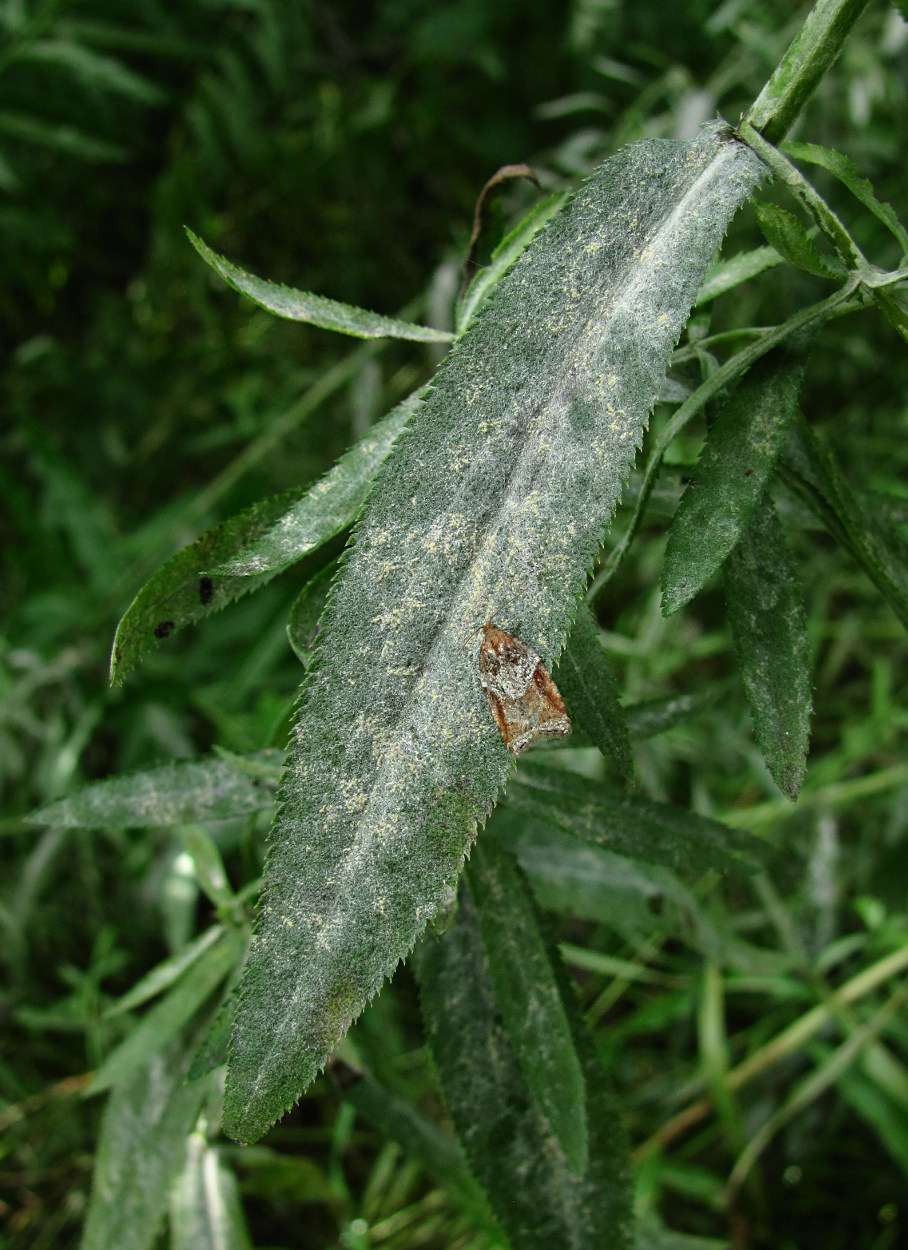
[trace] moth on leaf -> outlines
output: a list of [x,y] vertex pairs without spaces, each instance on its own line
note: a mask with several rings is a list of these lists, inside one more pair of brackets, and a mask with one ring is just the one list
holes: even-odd
[[499,731],[508,749],[516,756],[522,755],[539,738],[567,736],[572,730],[563,699],[542,659],[530,646],[509,632],[497,628],[488,621],[483,628],[483,638],[479,653],[479,673],[482,686]]

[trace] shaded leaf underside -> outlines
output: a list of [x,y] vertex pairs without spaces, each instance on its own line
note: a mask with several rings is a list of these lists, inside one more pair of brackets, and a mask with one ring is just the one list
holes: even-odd
[[398,440],[378,479],[325,615],[283,781],[267,868],[266,892],[246,970],[232,1048],[225,1109],[227,1131],[254,1139],[301,1094],[349,1025],[451,893],[478,822],[486,817],[511,763],[488,709],[476,672],[481,626],[493,616],[502,627],[515,630],[551,665],[562,649],[580,595],[700,280],[731,215],[760,179],[761,163],[720,126],[708,126],[696,142],[648,141],[629,147],[603,165],[514,265],[470,330],[441,366],[433,388]]

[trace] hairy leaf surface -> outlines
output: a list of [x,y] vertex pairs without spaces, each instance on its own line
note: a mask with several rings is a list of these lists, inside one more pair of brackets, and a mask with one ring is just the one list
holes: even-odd
[[796,407],[805,364],[800,353],[779,349],[760,360],[738,386],[711,427],[696,470],[680,502],[669,536],[664,563],[662,609],[666,617],[690,600],[721,565],[745,531],[763,493],[767,479],[784,444]]
[[246,969],[228,1076],[224,1124],[240,1138],[256,1138],[309,1084],[333,1047],[452,891],[478,822],[488,814],[511,763],[478,682],[477,661],[482,625],[491,618],[519,633],[551,665],[560,655],[580,596],[699,282],[733,212],[762,176],[758,158],[713,124],[695,142],[649,141],[633,145],[606,162],[517,260],[470,329],[442,364],[431,392],[400,436],[382,470],[325,613],[282,786],[257,934]]
[[595,745],[615,762],[623,775],[629,778],[633,773],[633,763],[625,714],[618,697],[618,689],[599,639],[598,626],[589,605],[581,604],[574,621],[567,646],[553,675],[560,691],[566,701],[568,712],[581,725]]
[[687,809],[674,807],[564,770],[526,762],[508,786],[506,802],[509,808],[550,823],[583,841],[628,856],[664,865],[674,870],[701,871],[709,867],[725,870],[749,871],[752,866],[739,856],[759,853],[763,846],[756,839]]
[[[582,1176],[576,1177],[555,1135],[533,1100],[508,1033],[502,1022],[493,979],[471,892],[463,881],[455,921],[440,940],[428,936],[417,949],[415,961],[427,1033],[449,1111],[471,1165],[512,1245],[523,1250],[583,1250],[595,1246],[627,1250],[631,1241],[628,1149],[620,1114],[572,998],[573,992],[554,951],[552,960],[582,1070],[589,1135],[588,1163]],[[509,892],[501,891],[500,927],[509,929]],[[524,900],[514,906],[533,906],[524,886]]]
[[[36,810],[26,818],[32,822],[55,826],[123,828],[181,824],[193,821],[225,820],[270,807],[274,800],[274,788],[266,777],[251,775],[232,762],[213,756],[199,761],[175,763],[130,775],[115,777],[90,784],[68,796]],[[267,749],[245,757],[252,764],[279,767],[284,754],[276,749]]]
[[749,527],[724,568],[724,580],[729,618],[759,746],[777,786],[793,801],[797,798],[804,774],[812,706],[812,678],[803,599],[783,531],[770,500],[765,496],[752,518]]
[[246,271],[212,250],[204,241],[187,228],[187,236],[201,256],[231,287],[271,313],[286,319],[300,321],[359,338],[379,338],[388,337],[424,342],[449,342],[454,336],[449,332],[388,317],[309,292],[299,290],[258,277]]
[[357,516],[371,488],[375,475],[402,429],[412,415],[424,392],[422,388],[408,397],[377,423],[338,460],[337,464],[259,536],[245,543],[242,549],[225,562],[210,570],[221,576],[274,574],[288,567],[349,526]]
[[830,278],[841,276],[843,271],[840,265],[828,259],[817,250],[807,229],[796,216],[772,203],[755,204],[757,216],[762,232],[772,247],[783,257],[797,267],[815,276]]
[[490,976],[504,1026],[519,1063],[532,1100],[554,1136],[575,1177],[582,1176],[589,1162],[589,1148],[585,1083],[565,1007],[554,978],[549,951],[540,929],[539,915],[513,857],[492,838],[480,838],[472,853],[468,868],[468,877],[480,924]]

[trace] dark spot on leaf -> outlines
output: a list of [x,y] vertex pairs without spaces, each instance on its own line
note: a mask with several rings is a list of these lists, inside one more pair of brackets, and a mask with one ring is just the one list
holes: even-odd
[[175,626],[174,620],[161,621],[154,629],[154,634],[156,638],[163,639],[169,636]]
[[199,595],[202,605],[207,605],[212,601],[213,595],[213,581],[211,577],[207,576],[201,576],[199,583]]
[[647,906],[649,911],[654,915],[661,915],[664,909],[664,898],[660,893],[647,898]]
[[744,476],[747,477],[751,476],[753,470],[748,468],[745,472]]

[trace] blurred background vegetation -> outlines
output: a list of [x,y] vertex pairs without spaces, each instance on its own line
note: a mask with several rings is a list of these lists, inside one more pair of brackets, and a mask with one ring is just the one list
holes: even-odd
[[[718,111],[733,122],[756,95],[804,17],[788,0],[534,0],[331,0],[1,0],[0,26],[0,327],[7,350],[0,384],[3,577],[0,655],[0,776],[5,866],[0,894],[4,1052],[0,1080],[8,1145],[0,1167],[0,1211],[11,1247],[75,1246],[88,1196],[100,1105],[74,1093],[119,1034],[102,1010],[209,915],[172,832],[35,831],[21,816],[84,781],[224,746],[240,752],[283,743],[301,670],[284,634],[288,608],[311,568],[297,566],[254,597],[162,646],[122,689],[107,689],[107,661],[115,624],[146,576],[192,537],[259,498],[314,479],[378,416],[430,373],[435,357],[417,345],[366,346],[270,317],[225,289],[187,244],[183,224],[252,272],[380,311],[449,322],[479,188],[501,164],[529,161],[546,189],[571,185],[620,144],[647,135],[686,137]],[[643,790],[765,833],[775,850],[766,875],[704,894],[699,928],[645,932],[605,885],[595,898],[554,897],[562,937],[652,974],[616,980],[613,970],[573,970],[641,1143],[695,1094],[699,1077],[721,1077],[840,983],[908,943],[908,791],[905,634],[855,565],[792,509],[816,659],[814,743],[803,801],[792,810],[776,792],[757,754],[741,690],[685,726],[639,747],[636,773]],[[903,1011],[847,1071],[808,1101],[769,1145],[749,1194],[749,1224],[732,1232],[742,1245],[895,1248],[908,1225],[908,1024]],[[235,1156],[254,1245],[486,1246],[448,1197],[324,1088],[259,1150]],[[810,365],[803,406],[849,473],[899,523],[908,519],[908,366],[903,342],[874,312],[828,327]],[[875,2],[799,123],[796,137],[846,151],[903,218],[908,214],[908,25],[896,7]],[[599,610],[626,703],[704,687],[735,672],[717,590],[665,623],[658,609],[664,522],[656,508]],[[640,1166],[640,1204],[691,1235],[728,1236],[720,1189],[743,1140],[842,1039],[833,1028],[742,1089]],[[395,1079],[417,1091],[428,1083],[411,983],[403,971],[361,1024],[399,1051]],[[785,266],[724,298],[715,317],[728,326],[774,322],[827,288]],[[874,262],[896,262],[882,229],[818,171],[813,172]],[[278,443],[268,432],[302,392],[345,360],[334,394]],[[238,884],[255,874],[259,845],[221,843]],[[761,242],[750,210],[732,226],[731,249]],[[505,223],[534,200],[524,183],[502,196]],[[885,1001],[886,986],[838,1027],[858,1027]],[[702,426],[674,450],[679,465],[695,460]]]

